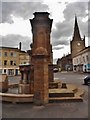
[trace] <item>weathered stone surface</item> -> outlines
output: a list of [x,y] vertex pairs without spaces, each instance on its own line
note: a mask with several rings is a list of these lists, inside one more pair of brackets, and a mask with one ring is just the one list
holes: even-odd
[[33,70],[34,76],[33,78],[34,82],[34,103],[38,105],[39,105],[43,104],[48,103],[48,92],[49,80],[53,79],[53,74],[51,73],[52,74],[48,73],[53,71],[48,71],[52,68],[49,68],[49,64],[53,63],[52,62],[52,47],[50,43],[50,35],[52,24],[52,19],[49,18],[49,13],[45,12],[35,12],[34,14],[34,18],[30,20],[32,28],[33,37],[32,50],[32,56],[31,63],[32,63],[34,67],[34,72]]
[[[21,94],[26,93],[26,94],[29,93],[27,94],[31,93],[31,95],[34,91],[34,84],[33,80],[34,76],[33,73],[34,75],[33,70],[33,65],[28,64],[30,65],[25,64],[27,65],[21,65],[19,66],[21,74],[21,78],[19,86],[19,90],[18,88],[20,94],[21,92]],[[26,89],[25,90],[25,88],[26,88]]]
[[19,84],[18,89],[19,94],[30,94],[30,84]]
[[52,82],[54,82],[54,78],[53,69],[53,64],[49,64],[48,68],[49,66],[48,70],[49,69],[48,75],[49,77],[49,83]]
[[2,91],[3,92],[7,92],[8,90],[8,76],[6,74],[2,74],[1,76],[0,74],[0,93]]
[[66,89],[68,90],[64,89],[50,89],[49,92],[49,97],[74,97],[74,92],[72,90]]
[[46,58],[42,58],[44,57],[43,55],[41,59],[39,58],[37,57],[39,56],[35,57],[36,61],[34,64],[34,101],[35,103],[40,105],[43,104],[48,103],[48,62],[47,64]]

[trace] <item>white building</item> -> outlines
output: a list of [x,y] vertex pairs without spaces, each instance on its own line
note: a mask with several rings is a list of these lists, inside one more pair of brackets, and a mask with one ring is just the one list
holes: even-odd
[[82,50],[74,56],[72,62],[73,60],[73,71],[80,72],[78,71],[85,72],[90,72],[90,46],[88,47],[86,47],[86,48]]

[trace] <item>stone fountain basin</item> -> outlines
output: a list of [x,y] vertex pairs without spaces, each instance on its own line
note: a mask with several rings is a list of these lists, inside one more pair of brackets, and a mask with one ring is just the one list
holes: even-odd
[[1,96],[3,97],[0,97],[0,99],[1,100],[3,101],[15,103],[20,102],[20,103],[23,102],[33,102],[33,94],[20,94],[6,93],[0,93],[0,96]]
[[[63,102],[66,101],[64,102],[69,101],[75,102],[73,101],[77,102],[75,101],[79,102],[78,101],[80,102],[83,101],[82,95],[83,96],[85,92],[84,90],[79,88],[75,85],[71,84],[67,84],[67,89],[59,89],[61,88],[53,89],[49,89],[49,102],[53,102],[56,101],[54,102],[60,101],[58,102],[63,101]],[[11,89],[11,93],[9,90],[7,93],[0,93],[0,100],[8,102],[16,103],[20,102],[19,103],[27,102],[31,102],[32,104],[34,95],[32,94],[18,94],[17,89],[18,85],[14,85],[14,84],[10,86],[12,87],[8,89]],[[12,89],[16,89],[16,93],[12,91],[14,90]]]

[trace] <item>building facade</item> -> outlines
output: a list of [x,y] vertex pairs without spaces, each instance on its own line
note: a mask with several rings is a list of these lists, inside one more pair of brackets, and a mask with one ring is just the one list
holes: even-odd
[[30,63],[31,59],[28,53],[24,51],[20,51],[19,54],[19,64],[26,64]]
[[88,47],[87,47],[83,50],[78,53],[77,54],[77,55],[73,57],[73,70],[77,72],[90,72],[90,46]]
[[90,45],[89,47],[85,47],[85,34],[83,39],[82,37],[81,39],[81,37],[78,25],[77,18],[75,15],[75,19],[74,32],[72,40],[70,43],[71,55],[73,63],[73,71],[80,72],[90,72],[90,57],[89,59],[90,51]]
[[72,41],[70,41],[70,46],[71,54],[69,55],[63,56],[62,58],[58,59],[57,63],[58,65],[61,69],[61,70],[65,70],[69,71],[67,70],[72,70],[78,72],[90,72],[90,56],[89,58],[90,54],[90,45],[89,47],[85,47],[85,34],[83,38],[81,38],[81,37],[78,24],[76,15],[75,17],[74,32],[73,34]]
[[30,57],[29,56],[26,52],[22,51],[21,50],[17,48],[5,47],[0,47],[0,74],[15,75],[19,75],[20,74],[19,69],[19,64],[26,64],[30,61]]
[[72,71],[72,63],[71,54],[67,54],[69,55],[64,56],[61,58],[57,60],[57,64],[60,69],[60,70],[71,71]]

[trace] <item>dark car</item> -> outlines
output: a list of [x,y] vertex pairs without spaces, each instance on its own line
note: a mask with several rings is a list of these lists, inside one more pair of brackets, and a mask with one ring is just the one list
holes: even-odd
[[58,72],[60,70],[58,68],[54,68],[53,71],[54,72]]
[[90,85],[90,76],[86,76],[84,79],[84,84],[86,85]]

